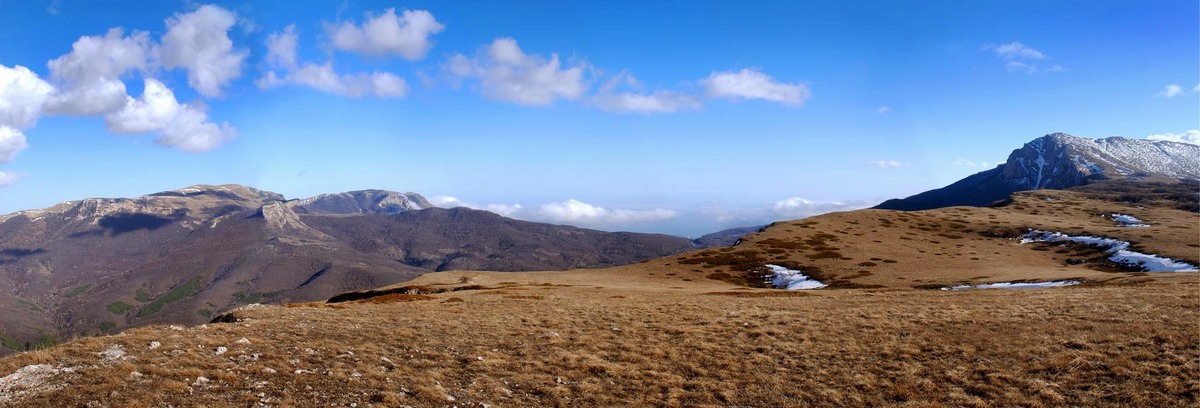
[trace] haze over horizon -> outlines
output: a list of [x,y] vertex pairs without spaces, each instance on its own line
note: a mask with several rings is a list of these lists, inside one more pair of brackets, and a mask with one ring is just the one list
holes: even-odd
[[296,198],[365,188],[419,192],[443,207],[464,204],[518,218],[604,229],[691,235],[865,206],[927,190],[995,166],[1012,150],[1033,138],[1058,131],[1088,137],[1121,136],[1198,143],[1200,7],[1196,2],[949,2],[919,9],[891,2],[764,2],[725,4],[612,2],[494,3],[335,1],[297,5],[290,2],[124,2],[116,6],[81,1],[0,1],[0,147],[0,214],[87,197],[128,197],[199,184],[242,184]]

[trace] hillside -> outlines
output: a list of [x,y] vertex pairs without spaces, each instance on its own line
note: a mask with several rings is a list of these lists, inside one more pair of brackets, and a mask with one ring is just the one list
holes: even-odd
[[358,217],[335,217],[305,216],[301,219],[308,225],[362,252],[383,256],[414,266],[436,271],[461,270],[524,271],[606,267],[626,264],[694,249],[694,245],[686,239],[675,236],[618,232],[611,233],[572,227],[513,220],[490,212],[459,207],[451,209],[434,208],[418,211],[410,211],[392,216],[371,215]]
[[[605,269],[521,273],[458,271],[426,274],[410,282],[342,296],[346,301],[243,307],[202,327],[154,326],[127,330],[121,336],[86,338],[65,345],[0,360],[0,402],[14,406],[75,405],[160,405],[559,406],[661,405],[670,406],[880,406],[1188,406],[1200,399],[1200,333],[1195,330],[1200,277],[1197,272],[1154,273],[1117,268],[1094,248],[1021,241],[1030,228],[1129,240],[1131,249],[1197,262],[1200,228],[1178,193],[1191,185],[1137,183],[1091,184],[1087,190],[1041,190],[1016,194],[1008,205],[990,208],[958,207],[918,212],[859,210],[773,224],[729,249],[706,249],[636,264]],[[765,288],[763,270],[767,262],[799,269],[830,285],[820,290],[794,291]],[[951,285],[1064,279],[1081,282],[1074,286],[1027,290],[937,290]],[[1129,226],[1120,215],[1136,218],[1146,226]],[[1143,198],[1135,204],[1122,199],[1130,194]]]
[[903,199],[892,199],[877,205],[876,209],[919,210],[956,206],[986,206],[996,201],[1005,199],[1013,192],[1041,189],[1064,189],[1083,185],[1098,180],[1128,180],[1155,179],[1159,180],[1200,179],[1200,146],[1174,142],[1141,140],[1116,137],[1101,139],[1088,139],[1061,133],[1054,133],[1033,140],[1010,154],[1006,162],[992,169],[977,173],[945,187],[928,191]]
[[686,238],[647,234],[613,233],[512,220],[479,210],[433,208],[421,195],[373,190],[333,194],[288,201],[278,194],[235,185],[191,187],[133,198],[89,199],[0,216],[0,284],[9,289],[0,293],[0,354],[44,346],[73,336],[115,333],[127,327],[149,324],[198,324],[221,312],[244,304],[322,300],[341,292],[365,289],[405,281],[434,270],[486,268],[501,271],[547,270],[621,265],[694,249]]

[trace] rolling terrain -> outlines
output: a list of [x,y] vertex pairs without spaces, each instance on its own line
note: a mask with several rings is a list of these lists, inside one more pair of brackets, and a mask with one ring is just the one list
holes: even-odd
[[371,288],[406,281],[429,271],[456,269],[485,269],[501,271],[548,270],[615,266],[695,249],[695,244],[684,238],[652,234],[614,233],[507,219],[494,214],[464,208],[436,209],[418,194],[371,190],[322,195],[302,200],[285,200],[282,195],[237,185],[191,187],[133,198],[83,200],[0,216],[0,285],[7,289],[0,292],[0,354],[42,347],[73,336],[116,333],[127,327],[148,324],[199,324],[224,311],[245,304],[322,300],[341,292]]
[[[119,336],[89,338],[0,360],[0,402],[14,406],[77,405],[163,406],[181,404],[227,406],[352,405],[361,406],[590,406],[613,405],[700,406],[1188,406],[1200,400],[1200,333],[1194,329],[1200,314],[1200,275],[1196,272],[1149,272],[1110,262],[1097,248],[1022,241],[1031,228],[1129,240],[1131,248],[1195,263],[1200,252],[1200,225],[1192,205],[1196,184],[1111,181],[1071,190],[1039,190],[1015,194],[1004,206],[957,207],[915,212],[859,210],[772,224],[729,248],[705,249],[614,268],[520,273],[457,271],[425,274],[409,282],[341,295],[327,302],[246,306],[198,327],[154,326],[129,329]],[[790,291],[766,287],[765,264],[795,267],[830,285],[818,290]],[[1034,290],[937,290],[958,284],[1077,279],[1080,285]],[[1113,214],[1134,216],[1149,226],[1130,226]]]

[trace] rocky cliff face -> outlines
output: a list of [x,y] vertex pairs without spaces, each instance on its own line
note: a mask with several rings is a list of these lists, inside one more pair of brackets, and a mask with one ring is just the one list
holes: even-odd
[[1013,192],[1040,189],[1064,189],[1083,185],[1093,180],[1136,180],[1152,177],[1180,179],[1200,179],[1200,146],[1166,141],[1153,141],[1113,137],[1102,139],[1089,139],[1061,133],[1054,133],[1036,139],[1013,151],[1006,162],[993,169],[975,174],[941,189],[932,190],[906,198],[887,201],[874,208],[904,210],[919,210],[959,205],[980,206],[1004,199]]

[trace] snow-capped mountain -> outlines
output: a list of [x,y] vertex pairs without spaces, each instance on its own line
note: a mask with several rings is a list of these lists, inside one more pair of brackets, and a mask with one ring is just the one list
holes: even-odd
[[881,209],[918,210],[959,205],[981,206],[1007,198],[1012,192],[1039,189],[1064,189],[1083,185],[1093,180],[1160,178],[1183,179],[1200,179],[1200,146],[1166,141],[1155,141],[1117,137],[1092,139],[1074,136],[1064,133],[1054,133],[1033,140],[1011,153],[1006,162],[992,169],[975,174],[941,189],[930,190],[904,199],[889,200],[876,207]]

